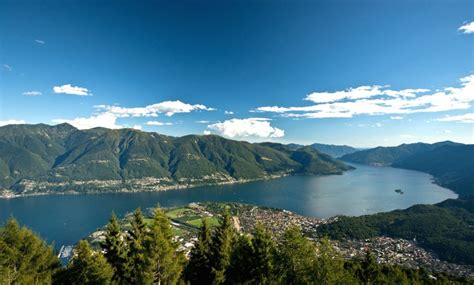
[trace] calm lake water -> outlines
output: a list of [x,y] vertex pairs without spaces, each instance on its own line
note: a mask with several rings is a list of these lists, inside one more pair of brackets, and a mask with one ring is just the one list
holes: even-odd
[[[317,217],[328,217],[336,215],[350,215],[354,216],[407,208],[415,204],[433,204],[449,198],[457,198],[456,194],[432,183],[430,175],[419,172],[388,167],[376,167],[352,164],[357,168],[340,175],[316,177],[312,176],[295,176],[272,180],[221,186],[211,186],[151,193],[126,193],[91,195],[64,195],[17,198],[8,200],[0,199],[0,222],[3,223],[9,216],[13,216],[51,242],[55,240],[55,248],[73,244],[107,222],[111,212],[115,211],[120,216],[139,207],[146,208],[159,204],[165,207],[185,205],[191,202],[208,201],[232,201],[287,209],[303,215]],[[402,189],[403,195],[395,192],[394,189]]]

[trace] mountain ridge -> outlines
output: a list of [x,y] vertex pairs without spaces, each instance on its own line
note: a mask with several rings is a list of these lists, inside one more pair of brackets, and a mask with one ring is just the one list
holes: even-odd
[[231,183],[296,174],[340,174],[351,167],[326,155],[309,148],[293,151],[281,144],[261,144],[230,140],[214,135],[189,135],[181,137],[174,137],[131,129],[114,129],[96,128],[85,130],[79,130],[67,124],[51,126],[43,124],[35,125],[13,125],[0,127],[0,188],[9,195],[23,195],[43,193],[89,192],[93,188],[95,192],[149,190],[162,190],[208,184]]
[[462,144],[449,141],[445,141],[432,144],[421,143],[409,144],[404,144],[394,147],[379,147],[342,156],[340,160],[356,163],[384,166],[389,166],[420,171],[428,173],[434,176],[436,183],[452,190],[461,195],[465,195],[474,194],[474,177],[473,173],[474,165],[474,145],[470,144]]
[[[342,157],[344,155],[356,152],[360,150],[356,148],[346,145],[324,144],[318,143],[312,143],[314,144],[306,145],[322,153],[324,153],[336,158]],[[292,143],[286,145],[292,150],[297,150],[301,148],[305,147],[305,145],[304,145]]]

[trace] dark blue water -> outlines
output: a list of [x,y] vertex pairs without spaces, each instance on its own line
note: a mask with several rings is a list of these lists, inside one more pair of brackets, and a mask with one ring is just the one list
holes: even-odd
[[[362,165],[354,165],[358,169],[339,175],[317,177],[313,176],[295,176],[272,180],[221,186],[211,186],[151,193],[126,193],[91,195],[68,195],[25,197],[6,200],[0,199],[0,219],[2,223],[10,216],[14,216],[22,223],[33,229],[50,242],[55,240],[55,247],[74,244],[78,240],[106,223],[112,211],[122,215],[138,207],[146,208],[159,204],[166,207],[185,205],[191,202],[208,201],[232,201],[287,209],[303,215],[318,217],[328,217],[341,214],[354,216],[407,208],[415,204],[433,204],[449,198],[458,197],[453,192],[432,183],[429,175],[424,173],[387,167],[374,167]],[[395,189],[403,189],[403,195],[394,192]]]

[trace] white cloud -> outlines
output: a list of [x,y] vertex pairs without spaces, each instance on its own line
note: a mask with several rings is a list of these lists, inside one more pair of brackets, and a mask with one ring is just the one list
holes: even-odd
[[203,133],[205,135],[209,135],[212,133],[208,130],[204,130]]
[[395,120],[403,120],[403,117],[401,116],[390,116],[390,119]]
[[[136,117],[156,117],[162,113],[171,116],[176,113],[187,113],[196,110],[215,110],[199,104],[195,105],[186,104],[179,101],[166,101],[144,107],[128,108],[110,105],[99,105],[93,107],[97,110],[96,114],[89,117],[82,117],[71,119],[54,119],[53,122],[58,123],[68,123],[79,129],[87,129],[97,127],[101,127],[114,129],[127,127],[116,123],[119,118]],[[145,123],[150,126],[169,126],[174,124],[167,122],[149,121]],[[141,129],[142,125],[136,125],[132,128]]]
[[51,120],[55,123],[68,123],[75,127],[79,129],[88,129],[98,127],[102,127],[106,128],[113,129],[123,128],[124,127],[116,124],[117,117],[115,115],[108,113],[104,113],[96,115],[89,117],[81,117],[70,120],[66,119],[57,119]]
[[172,116],[177,113],[188,113],[192,111],[196,111],[200,110],[211,111],[216,110],[213,108],[209,108],[204,105],[200,104],[191,105],[177,100],[175,101],[166,101],[159,103],[154,104],[143,107],[136,107],[130,108],[117,106],[107,105],[99,105],[94,107],[98,109],[115,115],[118,117],[156,117],[160,114],[164,114],[168,116]]
[[0,120],[0,127],[3,126],[7,125],[22,124],[26,124],[25,120],[18,120],[12,119],[10,120]]
[[416,89],[388,90],[380,86],[364,86],[331,93],[326,92],[312,93],[305,98],[317,104],[298,107],[267,106],[257,108],[255,111],[260,112],[267,112],[280,113],[283,117],[302,118],[349,118],[358,115],[400,115],[424,112],[436,112],[465,109],[470,108],[470,102],[474,100],[474,74],[460,79],[460,87],[448,87],[430,94],[420,95],[429,91],[428,89]]
[[375,86],[362,86],[355,88],[350,88],[346,90],[333,92],[314,92],[306,96],[305,100],[311,101],[315,103],[325,103],[343,100],[344,99],[357,99],[368,98],[377,95],[381,94],[380,90],[381,86]]
[[42,45],[43,44],[45,44],[45,41],[38,39],[36,39],[35,42]]
[[154,126],[169,126],[173,125],[173,124],[169,122],[165,122],[164,124],[164,122],[154,121],[150,121],[146,122],[147,125]]
[[217,131],[221,135],[232,138],[256,137],[261,138],[278,138],[284,136],[284,130],[271,126],[270,119],[264,118],[259,118],[235,119],[226,120],[226,121],[208,125],[209,129]]
[[465,24],[460,27],[459,27],[458,31],[461,31],[462,33],[467,34],[474,33],[474,21],[472,22],[470,22]]
[[392,90],[383,90],[382,95],[385,95],[393,97],[415,97],[419,94],[417,93],[425,93],[430,91],[432,90],[428,89],[419,88],[417,89],[412,89]]
[[375,123],[375,125],[373,126],[377,127],[381,127],[384,125],[380,123]]
[[450,134],[452,131],[448,129],[445,129],[443,132],[447,134]]
[[3,64],[2,67],[8,71],[12,71],[12,67],[11,66],[7,64]]
[[196,121],[196,123],[207,124],[208,124],[211,122],[207,120],[198,120],[200,121]]
[[415,97],[417,93],[422,93],[430,91],[429,89],[414,89],[392,90],[382,90],[389,86],[385,86],[374,85],[372,86],[361,86],[354,88],[350,88],[342,91],[330,92],[314,92],[306,96],[305,100],[311,101],[315,103],[327,103],[339,101],[344,100],[351,100],[364,99],[384,95],[392,97]]
[[58,86],[54,86],[53,89],[54,93],[60,93],[72,95],[81,96],[92,96],[92,95],[88,89],[83,87],[73,86],[70,84],[64,84],[66,85]]
[[466,113],[466,114],[454,116],[445,116],[447,117],[437,119],[437,121],[447,122],[451,122],[470,123],[474,123],[474,113]]
[[229,111],[225,110],[224,113],[224,114],[228,115],[232,115],[235,113],[233,111]]
[[133,125],[132,128],[138,130],[142,130],[142,126],[140,125]]
[[26,96],[38,96],[42,95],[42,92],[38,91],[28,91],[21,93]]

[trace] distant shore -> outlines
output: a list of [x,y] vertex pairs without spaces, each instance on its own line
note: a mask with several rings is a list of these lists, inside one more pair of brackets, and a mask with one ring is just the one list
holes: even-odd
[[[256,181],[269,180],[292,176],[296,176],[297,174],[284,173],[282,174],[268,175],[263,177],[252,179],[236,179],[224,181],[208,183],[182,184],[164,185],[147,188],[135,188],[132,190],[123,187],[119,189],[94,190],[82,191],[71,190],[59,191],[54,191],[50,190],[45,192],[36,192],[16,194],[11,190],[0,190],[0,199],[9,199],[29,197],[51,195],[82,195],[99,194],[122,193],[132,193],[155,192],[186,189],[205,186],[209,186],[226,185],[247,183]],[[331,176],[335,174],[327,174]],[[125,185],[127,183],[121,183]]]

